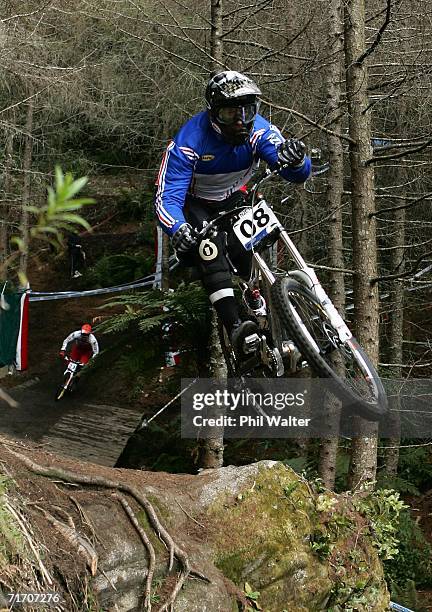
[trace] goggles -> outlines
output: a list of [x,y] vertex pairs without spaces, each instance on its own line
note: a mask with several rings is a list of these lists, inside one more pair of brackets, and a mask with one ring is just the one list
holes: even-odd
[[258,103],[254,103],[241,106],[228,106],[219,108],[216,113],[216,118],[219,123],[226,125],[231,125],[240,120],[242,123],[247,124],[252,122],[256,117],[258,110]]

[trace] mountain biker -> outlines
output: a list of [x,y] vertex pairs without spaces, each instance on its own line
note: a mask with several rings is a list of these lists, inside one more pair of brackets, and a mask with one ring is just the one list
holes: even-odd
[[70,358],[74,361],[78,362],[83,365],[87,364],[90,359],[95,357],[99,352],[99,347],[98,342],[95,336],[92,332],[92,328],[90,324],[86,323],[82,325],[81,329],[75,331],[68,335],[64,340],[59,354],[61,358],[65,358],[67,348],[69,344],[73,344],[70,353]]
[[168,145],[163,157],[156,183],[155,209],[161,227],[170,237],[178,258],[187,264],[197,266],[204,286],[211,302],[229,335],[235,351],[240,357],[246,342],[258,329],[252,321],[241,321],[233,289],[229,260],[234,264],[240,276],[248,278],[251,258],[231,231],[227,236],[223,232],[211,239],[211,249],[206,251],[197,245],[196,230],[200,230],[208,220],[214,217],[222,210],[229,210],[245,203],[243,187],[255,172],[262,158],[273,170],[279,162],[283,164],[280,174],[290,182],[303,183],[311,172],[311,162],[303,142],[293,138],[285,140],[278,129],[258,113],[260,89],[250,78],[236,71],[223,71],[209,79],[205,93],[207,109],[197,114],[184,124]]

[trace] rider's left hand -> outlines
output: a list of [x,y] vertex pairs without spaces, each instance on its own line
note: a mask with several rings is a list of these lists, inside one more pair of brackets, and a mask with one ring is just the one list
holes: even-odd
[[60,351],[59,353],[59,357],[63,359],[64,359],[65,355],[65,351]]
[[306,156],[306,147],[304,143],[300,140],[292,138],[287,140],[281,144],[278,150],[278,161],[284,165],[294,168],[302,167]]

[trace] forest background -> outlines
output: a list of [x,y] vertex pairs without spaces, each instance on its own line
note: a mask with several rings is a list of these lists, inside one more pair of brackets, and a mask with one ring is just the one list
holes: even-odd
[[[0,129],[2,133],[0,199],[1,203],[0,258],[7,263],[11,254],[10,236],[21,234],[26,245],[33,219],[26,205],[43,206],[56,163],[91,182],[129,174],[140,177],[140,187],[121,202],[147,233],[154,225],[152,199],[154,178],[166,143],[186,119],[203,108],[204,85],[213,70],[230,68],[245,72],[258,82],[263,92],[262,112],[288,136],[301,137],[311,148],[322,150],[321,166],[329,162],[329,169],[300,188],[279,183],[272,191],[272,201],[286,200],[280,210],[302,253],[313,263],[332,293],[335,303],[343,310],[384,377],[429,378],[432,370],[430,335],[432,322],[430,293],[432,264],[431,213],[431,104],[432,28],[430,3],[383,0],[376,2],[289,2],[285,0],[222,1],[72,0],[66,2],[22,2],[6,0],[2,5],[0,27]],[[431,434],[423,440],[403,440],[401,453],[399,438],[374,446],[365,432],[351,447],[351,469],[347,486],[357,486],[362,479],[377,480],[406,494],[425,494],[432,487]],[[333,488],[338,481],[338,444],[329,439],[316,453],[312,463],[327,486]],[[431,584],[423,562],[421,580],[418,568],[408,573],[421,586]],[[28,257],[40,246],[29,244],[28,255],[21,254],[21,268],[25,271]],[[302,468],[312,462],[304,455]]]

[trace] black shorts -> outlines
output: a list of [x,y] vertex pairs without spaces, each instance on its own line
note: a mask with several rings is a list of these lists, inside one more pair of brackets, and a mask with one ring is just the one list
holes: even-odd
[[[233,273],[245,279],[249,279],[251,266],[251,253],[246,251],[231,229],[228,223],[222,232],[221,230],[216,237],[210,239],[214,246],[208,249],[208,256],[206,252],[206,247],[199,249],[185,258],[186,265],[192,265],[198,268],[203,284],[209,293],[225,288],[232,287],[231,277]],[[188,196],[185,203],[184,213],[186,221],[197,230],[201,230],[205,222],[214,219],[220,212],[234,209],[245,204],[244,195],[240,192],[236,192],[229,198],[221,202],[204,200]]]

